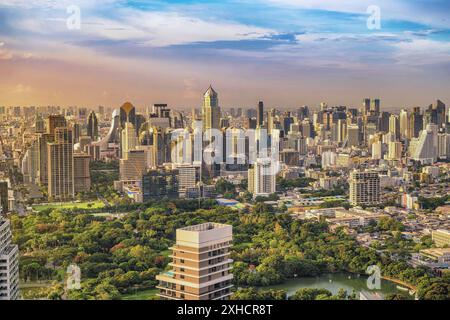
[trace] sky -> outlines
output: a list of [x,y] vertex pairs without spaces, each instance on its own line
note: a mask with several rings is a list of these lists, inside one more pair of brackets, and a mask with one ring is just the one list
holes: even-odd
[[[323,102],[334,105],[360,106],[363,98],[380,98],[384,109],[425,106],[439,99],[450,105],[450,0],[216,0],[209,1],[181,0],[170,1],[114,0],[0,0],[0,105],[50,105],[94,107],[100,105],[117,107],[127,100],[142,108],[157,103],[167,103],[174,108],[200,107],[203,93],[211,84],[219,94],[221,107],[255,107],[261,99],[268,107],[293,108],[303,105],[314,107]],[[379,29],[372,26],[373,16],[379,9]],[[77,23],[77,8],[80,12],[79,29]]]

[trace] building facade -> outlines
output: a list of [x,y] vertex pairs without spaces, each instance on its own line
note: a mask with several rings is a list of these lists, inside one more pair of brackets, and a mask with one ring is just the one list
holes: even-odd
[[17,300],[19,297],[19,251],[17,245],[12,244],[12,237],[9,220],[3,219],[0,215],[0,300]]
[[170,264],[172,271],[161,274],[156,277],[159,282],[158,288],[160,291],[159,296],[164,299],[173,300],[227,300],[231,294],[232,282],[233,277],[232,272],[232,259],[230,259],[230,249],[232,241],[232,226],[223,224],[211,223],[206,223],[198,225],[191,226],[176,230],[176,244],[171,248],[173,252],[172,256],[173,260]]

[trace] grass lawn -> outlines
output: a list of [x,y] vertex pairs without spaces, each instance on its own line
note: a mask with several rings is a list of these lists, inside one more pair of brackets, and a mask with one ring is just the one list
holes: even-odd
[[138,291],[134,294],[127,294],[122,296],[122,300],[148,300],[153,297],[155,297],[159,290],[155,288],[150,289],[141,291]]
[[54,203],[41,205],[37,205],[33,206],[33,210],[40,211],[41,211],[48,209],[77,209],[75,208],[82,209],[97,209],[102,208],[105,206],[103,202],[99,200],[95,200],[97,201],[76,202],[56,203]]

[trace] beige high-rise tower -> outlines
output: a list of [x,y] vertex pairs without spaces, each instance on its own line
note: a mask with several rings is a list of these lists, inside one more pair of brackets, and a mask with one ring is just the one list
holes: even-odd
[[212,129],[220,129],[220,119],[221,113],[218,100],[218,95],[216,91],[210,86],[204,95],[203,99],[202,116],[203,126],[203,130]]
[[48,197],[55,199],[66,199],[74,197],[74,183],[73,134],[72,129],[67,127],[57,127],[55,130],[55,143],[47,143],[48,183]]
[[232,282],[233,276],[231,272],[233,262],[230,258],[230,250],[232,239],[232,226],[223,224],[213,223],[205,223],[200,225],[190,226],[176,230],[176,244],[172,247],[173,253],[172,257],[173,261],[170,265],[173,270],[160,274],[155,278],[160,281],[158,287],[160,290],[159,296],[164,299],[173,300],[223,300],[228,299],[231,294]]

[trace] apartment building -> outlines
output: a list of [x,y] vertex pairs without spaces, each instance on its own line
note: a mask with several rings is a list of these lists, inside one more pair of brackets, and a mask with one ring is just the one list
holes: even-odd
[[158,287],[160,291],[159,296],[164,299],[173,300],[227,300],[231,294],[232,282],[233,276],[231,272],[232,268],[232,261],[230,258],[230,249],[232,241],[232,226],[223,224],[213,223],[205,223],[200,225],[190,226],[176,230],[176,244],[171,248],[173,252],[172,256],[173,260],[169,265],[173,268],[171,271],[160,274],[156,278],[159,282]]
[[12,238],[9,220],[0,217],[0,300],[16,300],[19,296],[19,253],[18,246],[12,244]]

